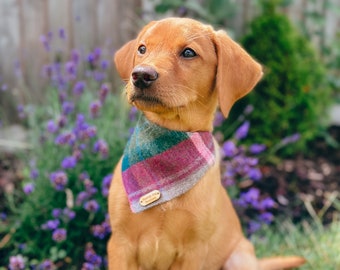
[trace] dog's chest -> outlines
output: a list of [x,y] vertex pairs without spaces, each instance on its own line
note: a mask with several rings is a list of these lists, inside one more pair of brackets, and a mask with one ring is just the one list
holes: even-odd
[[[167,210],[161,213],[160,210],[157,215],[155,214],[151,217],[145,217],[139,221],[144,221],[146,226],[140,226],[138,234],[139,234],[137,246],[137,258],[142,269],[170,269],[179,260],[183,259],[185,253],[196,248],[202,244],[198,242],[202,239],[202,236],[200,230],[203,230],[200,223],[194,215],[184,210]],[[208,229],[205,234],[206,242],[209,239],[212,233]]]

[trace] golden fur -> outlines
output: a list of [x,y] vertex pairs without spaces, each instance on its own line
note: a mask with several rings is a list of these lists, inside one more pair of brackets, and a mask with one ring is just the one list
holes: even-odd
[[[262,68],[238,44],[233,41],[222,31],[214,31],[211,27],[190,19],[170,18],[150,23],[144,27],[136,39],[125,44],[115,55],[116,67],[121,78],[127,82],[126,93],[128,101],[141,110],[150,121],[170,129],[186,131],[212,131],[212,122],[218,104],[226,117],[234,102],[251,91],[262,75]],[[295,267],[305,262],[301,257],[275,258],[259,260],[255,257],[253,245],[243,236],[239,220],[230,200],[220,182],[220,170],[218,161],[190,191],[170,201],[137,214],[131,212],[122,182],[120,161],[115,169],[109,195],[109,210],[112,234],[108,244],[109,270],[220,270],[251,270],[280,269],[284,267]],[[131,74],[136,67],[148,68],[157,72],[158,76],[146,89],[139,89],[134,85]],[[187,47],[196,51],[196,56],[187,58],[181,54]],[[142,44],[147,49],[142,52],[137,52]]]

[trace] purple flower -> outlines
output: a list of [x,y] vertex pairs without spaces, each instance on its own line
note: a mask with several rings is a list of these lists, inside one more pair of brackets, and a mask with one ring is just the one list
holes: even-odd
[[99,224],[97,225],[93,225],[91,229],[94,236],[100,239],[104,239],[106,237],[107,233],[104,226],[103,226]]
[[40,41],[44,47],[46,51],[50,51],[50,49],[49,38],[44,35],[41,35],[40,37]]
[[88,54],[87,60],[91,66],[92,67],[94,67],[95,62],[96,58],[95,60],[95,56],[92,52]]
[[15,256],[11,256],[9,260],[9,264],[8,266],[10,270],[20,270],[25,268],[25,261],[22,255],[19,255]]
[[231,157],[235,156],[238,151],[238,150],[234,142],[230,140],[228,141],[227,141],[223,144],[222,148],[223,154],[227,157]]
[[78,161],[83,157],[83,155],[80,149],[78,148],[77,148],[73,150],[72,157],[73,155],[77,162]]
[[75,79],[76,77],[77,70],[76,67],[75,63],[72,61],[67,61],[65,65],[65,69],[66,73],[70,76],[70,79]]
[[109,66],[109,63],[111,63],[107,60],[105,59],[101,61],[101,67],[103,70],[107,70]]
[[102,72],[96,70],[96,71],[93,72],[93,77],[96,81],[100,82],[104,80],[106,76],[106,74]]
[[248,165],[253,167],[254,166],[258,165],[258,158],[250,157],[245,157],[244,160],[245,158],[245,163]]
[[74,168],[76,166],[77,162],[76,158],[73,156],[69,156],[67,157],[66,157],[62,160],[61,165],[62,168],[67,169]]
[[81,270],[94,270],[95,268],[95,266],[94,265],[87,262],[83,263]]
[[83,172],[79,175],[79,179],[82,181],[87,180],[85,179],[90,179],[90,177],[88,173],[87,172]]
[[275,205],[275,201],[271,198],[268,197],[262,200],[261,201],[259,205],[260,210],[270,209],[274,207]]
[[107,235],[111,233],[111,228],[109,222],[109,217],[110,216],[106,215],[105,220],[100,224],[92,226],[91,229],[94,236],[100,239],[104,239]]
[[62,209],[58,208],[56,208],[52,210],[52,216],[55,218],[60,218],[60,217],[62,214]]
[[24,185],[23,190],[26,195],[27,195],[31,194],[34,190],[35,189],[35,185],[32,183],[28,183]]
[[241,194],[241,198],[243,198],[246,202],[251,203],[255,201],[258,201],[260,195],[260,191],[256,188],[251,188],[245,193]]
[[0,221],[5,221],[7,218],[7,214],[4,212],[0,212]]
[[77,195],[76,201],[76,205],[78,205],[78,206],[83,204],[83,202],[87,200],[88,198],[89,200],[90,194],[86,193],[88,192],[83,191],[81,192]]
[[64,81],[60,81],[62,82],[59,82],[59,90],[58,94],[59,102],[61,103],[65,102],[68,96],[65,90],[64,90],[66,83]]
[[99,60],[101,56],[102,53],[100,47],[99,49],[98,47],[94,49],[93,54],[94,54],[95,60]]
[[71,51],[71,61],[72,61],[76,64],[78,64],[80,59],[80,54],[78,50],[74,49]]
[[62,111],[63,115],[67,115],[71,114],[74,110],[75,105],[74,104],[73,102],[68,101],[64,101],[62,104]]
[[67,234],[67,233],[66,229],[60,228],[62,229],[58,229],[54,230],[53,234],[52,235],[52,239],[56,242],[61,242],[65,240],[66,240]]
[[224,118],[223,114],[219,111],[217,111],[215,115],[214,121],[213,124],[214,127],[218,127],[221,126],[224,120]]
[[267,147],[263,144],[254,144],[250,146],[249,149],[249,150],[251,154],[255,154],[255,155],[260,153],[264,151],[266,148]]
[[89,109],[91,117],[94,118],[98,117],[100,112],[101,106],[102,106],[100,101],[98,100],[91,102],[90,106],[89,104]]
[[56,267],[52,261],[47,259],[48,260],[44,260],[41,264],[40,263],[39,270],[55,270],[56,268]]
[[103,178],[102,185],[102,195],[105,197],[107,197],[109,193],[109,189],[113,175],[111,174],[108,175]]
[[86,130],[86,137],[88,138],[92,138],[97,135],[97,128],[94,126],[89,126]]
[[62,39],[66,39],[66,36],[65,29],[61,28],[59,30],[59,37]]
[[52,31],[50,31],[47,33],[47,37],[49,41],[52,41],[53,35]]
[[104,103],[109,92],[109,88],[108,84],[102,84],[100,89],[99,92],[99,99],[102,105]]
[[80,129],[86,124],[85,117],[83,114],[77,114],[76,121],[76,125],[77,129]]
[[58,127],[61,128],[65,126],[67,122],[67,117],[65,115],[61,115],[58,119],[57,124],[58,122]]
[[74,85],[73,90],[73,94],[77,96],[78,96],[82,95],[86,86],[86,83],[83,81],[79,81]]
[[6,91],[8,90],[8,85],[6,84],[2,84],[1,87],[1,91],[5,92]]
[[19,118],[22,119],[26,117],[25,111],[24,110],[24,106],[21,104],[20,104],[17,106],[17,110]]
[[45,223],[41,225],[41,228],[44,230],[53,230],[57,229],[60,224],[60,221],[57,219],[53,219],[55,220],[49,220]]
[[262,225],[258,222],[253,220],[251,220],[248,225],[248,233],[251,234],[252,234],[260,229]]
[[39,176],[39,172],[36,168],[32,168],[30,172],[30,175],[31,179],[36,180]]
[[99,140],[95,142],[93,149],[94,152],[96,153],[100,153],[100,154],[102,158],[106,158],[108,155],[108,146],[106,142],[104,140],[100,139]]
[[250,125],[250,122],[248,121],[246,121],[236,130],[235,134],[235,138],[239,140],[240,140],[246,137],[248,133]]
[[84,255],[85,259],[88,263],[90,263],[95,266],[99,267],[102,263],[102,258],[98,255],[97,255],[92,246],[92,244],[87,244]]
[[55,144],[59,145],[63,145],[68,144],[72,146],[75,142],[76,141],[76,137],[75,134],[69,131],[67,132],[65,132],[57,136],[55,140]]
[[91,200],[85,203],[84,205],[84,209],[89,212],[94,213],[98,211],[99,209],[99,205],[97,201],[93,199],[94,200]]
[[25,250],[27,246],[27,244],[25,243],[21,243],[18,245],[18,249],[21,251]]
[[88,191],[92,189],[94,185],[93,181],[92,181],[88,178],[87,177],[84,181],[84,185],[87,192]]
[[283,139],[282,140],[280,144],[283,146],[293,143],[297,142],[300,138],[300,134],[296,133],[297,134],[294,134],[290,136],[286,137]]
[[262,178],[262,174],[259,168],[250,168],[248,174],[249,178],[255,181],[257,181],[261,179]]
[[136,121],[138,113],[138,109],[134,106],[132,106],[129,113],[129,119],[131,122]]
[[274,217],[272,213],[268,212],[263,212],[265,213],[261,213],[259,217],[261,221],[262,221],[267,224],[270,224],[274,219]]
[[64,190],[66,185],[67,185],[68,181],[68,179],[66,173],[62,171],[57,171],[50,174],[50,180],[56,190],[60,191]]
[[46,129],[47,131],[52,134],[58,131],[58,127],[55,122],[54,120],[50,120],[47,122]]
[[68,219],[66,220],[71,220],[75,218],[76,214],[75,212],[68,208],[65,208],[63,211],[63,215]]
[[90,126],[86,124],[86,127],[84,127],[78,130],[77,131],[78,136],[80,140],[85,140],[93,137],[96,136],[97,132],[97,130],[95,126]]
[[87,56],[87,61],[89,62],[91,70],[94,70],[101,56],[101,50],[100,48],[96,48],[93,52],[89,53],[88,58]]
[[247,105],[244,111],[244,114],[247,115],[248,115],[253,112],[254,108],[253,105]]

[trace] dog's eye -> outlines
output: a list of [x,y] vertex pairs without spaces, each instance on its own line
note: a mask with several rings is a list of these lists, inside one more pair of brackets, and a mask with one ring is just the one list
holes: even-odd
[[189,48],[185,48],[181,54],[182,57],[187,58],[192,58],[198,55],[196,53],[193,49]]
[[140,45],[138,49],[138,52],[141,54],[145,54],[146,50],[146,46],[142,45]]

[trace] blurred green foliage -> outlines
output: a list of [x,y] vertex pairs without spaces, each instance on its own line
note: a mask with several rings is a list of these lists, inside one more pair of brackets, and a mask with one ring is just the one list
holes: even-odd
[[[313,139],[324,131],[327,123],[327,111],[331,102],[331,92],[326,76],[326,70],[324,65],[318,58],[315,50],[307,39],[297,31],[287,17],[276,12],[276,1],[262,1],[262,13],[251,22],[249,32],[242,40],[243,47],[264,66],[264,77],[252,93],[246,97],[234,109],[229,120],[233,122],[245,104],[252,104],[255,108],[249,119],[253,125],[249,138],[258,142],[263,143],[270,147],[279,142],[282,138],[296,133],[300,134],[300,141],[294,146],[294,151],[303,150],[307,142]],[[289,154],[289,148],[285,148],[285,152]]]

